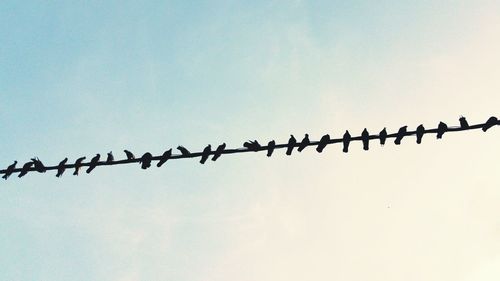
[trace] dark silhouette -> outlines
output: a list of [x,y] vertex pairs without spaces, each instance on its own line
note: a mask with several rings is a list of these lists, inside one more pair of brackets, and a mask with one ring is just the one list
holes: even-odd
[[205,164],[206,160],[208,160],[209,157],[212,151],[211,150],[211,146],[210,144],[206,146],[203,151],[202,154],[201,158],[199,162],[202,164]]
[[170,150],[165,151],[161,157],[158,163],[157,162],[157,167],[161,167],[163,164],[169,160],[172,154],[172,149],[168,149]]
[[387,134],[388,135],[385,126],[382,131],[379,133],[379,137],[381,146],[384,146],[387,138]]
[[500,124],[498,119],[496,119],[498,118],[493,116],[489,118],[483,126],[482,129],[483,132],[485,132],[492,127]]
[[82,167],[82,162],[87,158],[85,157],[82,157],[78,158],[75,162],[74,167],[75,169],[73,175],[74,175],[78,176],[80,168]]
[[214,155],[211,160],[214,161],[216,161],[222,154],[222,153],[226,147],[226,143],[221,143],[223,144],[219,145],[214,153]]
[[444,134],[448,129],[448,127],[445,123],[441,122],[440,122],[437,129],[437,136],[436,134],[437,139],[441,139]]
[[56,177],[60,177],[62,176],[66,169],[66,164],[68,160],[68,158],[63,159],[58,165]]
[[124,154],[125,153],[128,160],[132,160],[136,158],[135,157],[133,153],[127,150],[124,150]]
[[28,161],[30,162],[25,163],[22,168],[18,176],[20,178],[26,175],[30,170],[33,164],[34,164],[33,161]]
[[13,172],[18,162],[16,161],[14,161],[14,163],[8,166],[5,173],[2,177],[3,179],[7,180]]
[[46,168],[42,162],[37,157],[35,158],[31,158],[32,162],[34,163],[34,167],[36,171],[40,173],[44,173],[46,172]]
[[402,126],[404,127],[401,127],[398,131],[396,138],[394,142],[396,145],[400,145],[401,143],[401,141],[406,134],[407,132],[407,126]]
[[461,128],[465,129],[469,128],[469,125],[465,117],[463,116],[462,115],[459,119]]
[[363,148],[365,151],[369,150],[369,143],[370,137],[369,133],[366,128],[365,128],[362,133],[361,136],[363,144]]
[[267,153],[267,157],[271,157],[274,151],[276,144],[277,143],[273,140],[269,142],[267,148],[268,146]]
[[292,153],[293,149],[297,143],[297,142],[294,136],[292,135],[291,134],[287,145],[286,155],[290,156]]
[[351,136],[349,132],[348,131],[347,129],[345,133],[343,136],[342,143],[343,141],[343,152],[346,153],[348,152],[349,145],[351,140]]
[[298,148],[298,151],[301,152],[310,144],[309,135],[307,134],[306,133],[300,144]]
[[416,130],[416,142],[417,144],[421,144],[422,139],[425,132],[425,129],[423,125],[422,124],[418,126]]
[[326,146],[327,146],[331,139],[329,134],[325,134],[327,135],[323,135],[319,142],[318,146],[317,146],[316,150],[318,153],[322,153],[322,152]]
[[242,145],[245,147],[249,150],[251,150],[257,152],[261,147],[257,140],[251,141],[250,140],[246,142]]
[[150,167],[151,165],[152,159],[153,157],[151,153],[147,152],[145,153],[144,153],[139,162],[140,164],[141,162],[141,167],[142,169],[146,169]]
[[184,156],[189,156],[191,154],[189,150],[184,147],[179,145],[177,148],[181,153]]
[[87,175],[88,174],[96,168],[98,163],[100,159],[100,154],[96,154],[96,156],[94,156],[91,160],[89,164],[89,166],[86,171]]
[[112,153],[113,152],[109,152],[107,155],[106,163],[112,163],[114,161],[114,157]]

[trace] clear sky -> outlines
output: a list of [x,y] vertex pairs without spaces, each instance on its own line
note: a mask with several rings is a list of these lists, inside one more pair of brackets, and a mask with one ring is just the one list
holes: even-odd
[[[307,132],[314,140],[326,133],[338,138],[348,128],[354,136],[365,127],[374,133],[386,126],[391,132],[403,125],[435,127],[440,120],[455,126],[462,114],[472,123],[484,122],[491,115],[499,116],[500,96],[500,5],[498,1],[159,1],[5,1],[0,2],[0,165],[5,167],[17,159],[22,163],[35,155],[47,164],[113,151],[116,158],[123,158],[123,148],[140,155],[147,151],[158,154],[181,143],[193,151],[224,142],[234,149],[249,139],[286,141],[292,132],[299,139]],[[343,154],[339,146],[328,147],[321,155],[310,149],[286,157],[281,150],[269,159],[263,154],[228,155],[202,166],[195,160],[180,160],[144,171],[137,165],[98,168],[90,175],[54,177],[54,173],[27,175],[0,183],[0,280],[370,280],[374,281],[419,280],[487,281],[500,280],[500,179],[498,175],[500,127],[487,132],[448,133],[441,141],[426,135],[421,146],[408,136],[401,146],[375,146],[367,153],[354,143],[349,154]]]

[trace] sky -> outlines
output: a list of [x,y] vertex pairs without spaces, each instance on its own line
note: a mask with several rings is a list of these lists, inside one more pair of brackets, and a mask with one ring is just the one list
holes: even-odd
[[[374,133],[385,127],[394,132],[402,125],[435,127],[440,120],[454,126],[462,114],[472,123],[482,123],[500,109],[500,22],[498,1],[107,1],[4,1],[0,2],[0,122],[3,134],[0,140],[0,165],[6,167],[16,160],[23,163],[36,155],[46,164],[113,151],[116,158],[124,158],[123,148],[140,155],[147,151],[157,154],[180,144],[194,151],[226,142],[230,148],[239,148],[246,139],[285,142],[292,133],[299,139],[306,133],[316,140],[326,133],[339,138],[347,128],[355,136],[365,128]],[[202,166],[194,159],[169,162],[162,167],[143,170],[136,164],[97,168],[89,175],[55,177],[53,172],[16,177],[0,183],[0,280],[342,280],[420,280],[487,281],[500,279],[500,183],[498,167],[500,129],[445,134],[441,141],[427,134],[419,146],[411,136],[403,139],[402,145],[372,145],[367,153],[355,142],[346,155],[339,146],[328,146],[321,155],[311,148],[287,157],[281,150],[268,159],[264,153],[228,155]]]

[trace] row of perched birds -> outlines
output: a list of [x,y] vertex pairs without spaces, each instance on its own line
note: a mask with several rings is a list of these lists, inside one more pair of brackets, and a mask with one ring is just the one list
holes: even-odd
[[[91,159],[89,163],[84,164],[85,157],[80,157],[71,166],[67,164],[68,158],[66,158],[58,164],[56,177],[61,177],[65,171],[69,166],[74,168],[73,175],[78,175],[80,170],[84,166],[88,166],[85,173],[91,173],[98,165],[109,165],[115,163],[114,155],[110,151],[107,155],[106,160],[101,162],[101,155],[97,154]],[[158,160],[157,167],[160,167],[172,157],[172,148],[164,152],[161,156],[155,157],[149,152],[144,153],[140,158],[136,158],[132,152],[124,150],[127,160],[138,160],[142,169],[148,169],[151,165],[154,157]],[[291,155],[295,147],[297,147],[297,152],[301,152],[308,146],[314,145],[310,141],[308,133],[304,137],[299,143],[293,135],[291,135],[287,144],[280,147],[286,147],[286,155]],[[32,158],[29,162],[25,163],[20,170],[18,177],[20,178],[24,176],[29,172],[34,170],[40,173],[44,173],[48,170],[39,158]],[[277,146],[273,139],[265,146],[260,145],[258,140],[244,142],[243,146],[250,151],[258,151],[267,150],[267,156],[270,158]],[[207,145],[201,153],[200,163],[204,164],[212,154],[212,161],[215,161],[224,153],[226,146],[225,142],[217,147],[216,151],[212,151],[211,145]],[[370,138],[375,138],[379,139],[381,145],[385,145],[388,134],[385,128],[376,135],[371,137],[366,127],[358,138],[362,141],[364,150],[368,150]],[[332,143],[331,135],[325,134],[316,145],[316,151],[321,153],[327,145]],[[402,126],[395,135],[394,143],[399,146],[403,138],[408,135],[407,126]],[[343,136],[340,140],[343,144],[343,152],[348,153],[349,145],[353,139],[347,129]],[[481,129],[485,132],[492,127],[500,124],[499,120],[495,117],[491,117],[482,125]],[[436,130],[436,135],[437,139],[441,139],[444,134],[449,128],[444,122],[440,122]],[[426,131],[423,125],[419,125],[414,133],[416,136],[416,141],[419,145]],[[7,168],[2,177],[6,180],[13,174],[16,168],[17,160]],[[181,158],[194,157],[190,151],[181,145],[176,148],[180,151]],[[460,128],[464,129],[468,129],[469,125],[465,117],[460,117]]]

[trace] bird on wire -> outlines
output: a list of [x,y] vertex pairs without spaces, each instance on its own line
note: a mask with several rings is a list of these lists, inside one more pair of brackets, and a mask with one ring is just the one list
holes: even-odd
[[114,157],[111,150],[108,154],[107,152],[107,156],[106,163],[112,163],[114,161]]
[[141,162],[141,167],[142,169],[146,169],[150,167],[151,165],[152,159],[153,157],[151,153],[147,152],[143,154],[139,162],[140,164]]
[[267,146],[267,157],[271,157],[275,149],[276,144],[275,140],[271,140],[271,142],[270,140]]
[[381,146],[384,146],[387,138],[387,132],[386,128],[383,128],[383,130],[381,130],[379,134],[379,138]]
[[94,170],[97,166],[98,163],[100,159],[100,154],[96,154],[91,160],[89,164],[89,166],[86,171],[87,175],[88,174]]
[[396,145],[400,145],[401,143],[401,141],[406,134],[407,132],[407,126],[404,126],[399,129],[394,142]]
[[5,173],[2,177],[3,179],[7,180],[13,172],[18,162],[16,161],[14,161],[14,163],[8,166]]
[[82,166],[82,162],[87,158],[85,157],[81,157],[79,158],[75,161],[74,168],[75,169],[73,175],[79,176],[77,175],[79,175],[79,171]]
[[43,163],[37,157],[35,158],[31,158],[32,161],[34,165],[35,170],[40,173],[45,173],[47,170]]
[[189,156],[191,154],[189,150],[184,147],[179,145],[177,148],[181,153],[184,156]]
[[300,152],[301,152],[310,144],[309,135],[307,134],[306,133],[300,144],[297,150]]
[[329,134],[325,134],[327,135],[323,135],[320,140],[316,149],[316,150],[318,153],[322,153],[322,152],[328,144],[329,143],[331,139]]
[[463,116],[462,115],[459,119],[461,128],[464,129],[470,128],[469,127],[469,125],[465,117]]
[[169,160],[172,154],[172,149],[169,149],[165,151],[161,157],[158,163],[157,162],[157,167],[160,167]]
[[362,131],[361,137],[363,145],[363,149],[366,151],[369,150],[369,143],[370,137],[369,133],[366,128]]
[[425,129],[423,125],[422,124],[420,125],[416,128],[416,142],[417,144],[421,144],[423,136],[425,132]]
[[214,161],[216,161],[222,154],[222,153],[226,147],[226,143],[221,143],[223,144],[219,145],[215,151],[213,156],[211,160]]
[[342,143],[343,141],[343,152],[346,153],[348,152],[349,145],[351,140],[351,136],[349,132],[348,131],[347,129],[345,133],[343,136]]
[[500,124],[498,119],[497,118],[497,117],[492,116],[486,121],[482,128],[482,131],[485,132],[495,125],[499,125]]
[[30,162],[25,163],[22,168],[18,176],[20,178],[26,175],[30,170],[33,164],[34,164],[33,161],[28,161]]
[[212,152],[211,150],[211,146],[210,144],[206,146],[203,151],[202,154],[201,158],[199,162],[201,163],[199,164],[205,164],[206,160],[208,160],[209,157],[211,152]]
[[66,169],[66,164],[68,160],[68,158],[66,158],[62,160],[58,165],[56,177],[61,177],[65,171]]
[[444,134],[448,129],[447,123],[446,125],[444,122],[440,122],[437,129],[437,133],[436,137],[437,139],[441,139]]
[[125,155],[126,153],[127,160],[131,160],[135,159],[135,157],[133,153],[127,150],[124,150]]
[[291,134],[287,145],[286,155],[290,156],[292,153],[294,147],[297,143],[297,142],[294,136],[292,135]]
[[243,144],[243,146],[250,150],[257,152],[261,147],[257,140],[251,141],[249,140]]

